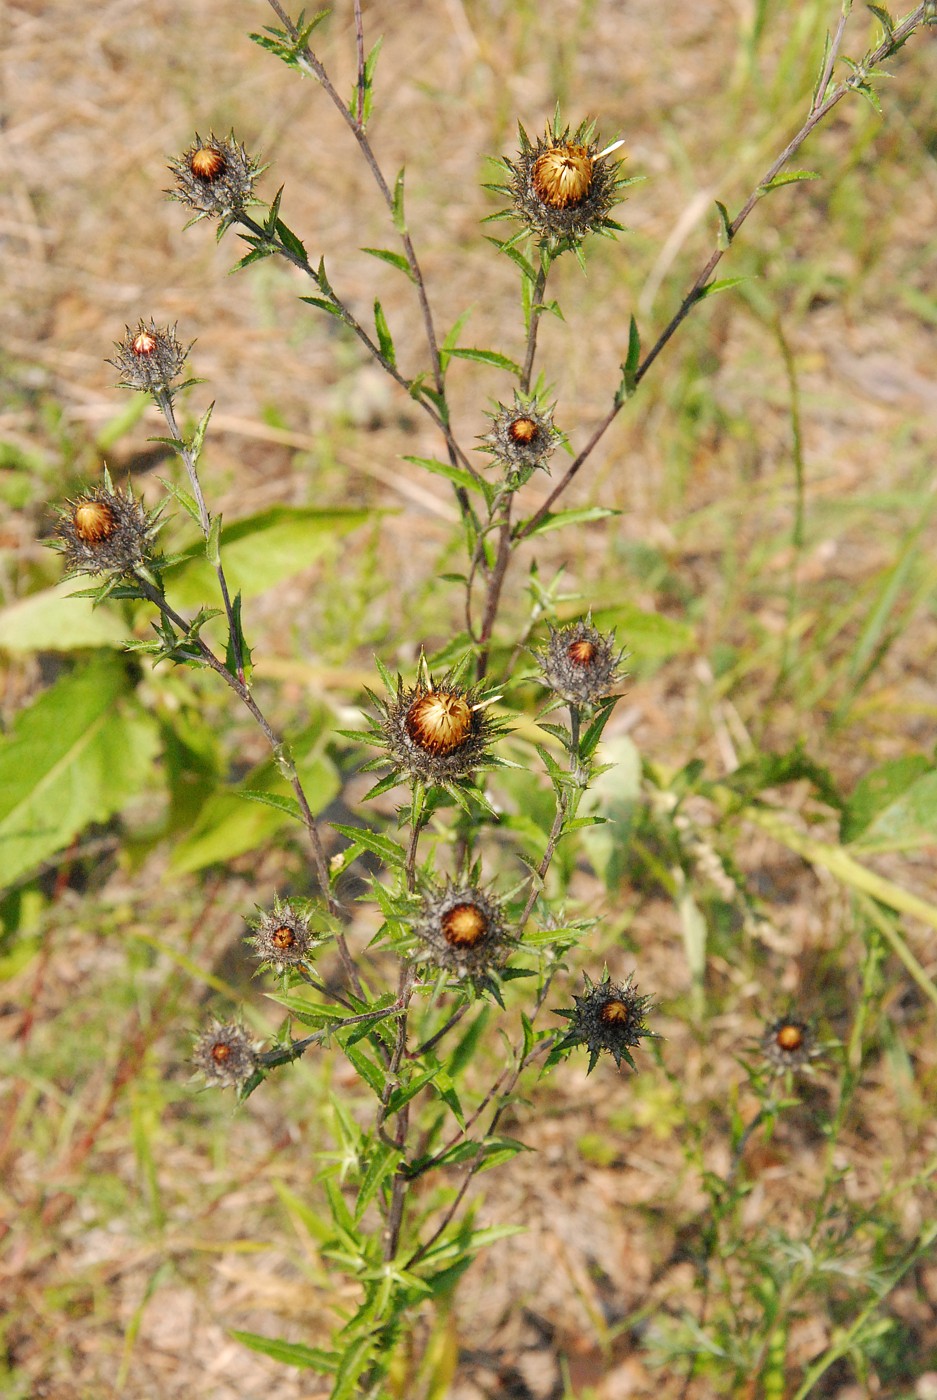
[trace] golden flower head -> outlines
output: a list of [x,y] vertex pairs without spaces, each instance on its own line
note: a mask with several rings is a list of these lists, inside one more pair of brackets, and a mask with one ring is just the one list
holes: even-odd
[[194,221],[207,217],[220,218],[224,229],[250,206],[258,203],[253,194],[253,186],[263,169],[236,140],[232,132],[228,138],[218,138],[212,133],[206,141],[196,132],[194,143],[180,156],[170,160],[169,167],[175,178],[175,188],[167,192],[172,199],[182,203],[194,211]]
[[106,362],[113,365],[120,373],[119,387],[150,393],[166,393],[171,396],[185,385],[177,383],[193,342],[185,347],[178,339],[175,326],[158,327],[152,317],[148,324],[141,319],[135,329],[125,326],[125,337],[115,344],[116,357]]
[[594,138],[594,122],[582,122],[571,135],[569,128],[561,128],[558,109],[543,137],[532,143],[523,127],[519,127],[520,150],[514,159],[503,158],[499,163],[507,178],[504,183],[487,187],[508,197],[510,206],[495,217],[517,218],[553,254],[578,247],[589,232],[612,236],[623,227],[610,217],[610,210],[621,200],[620,190],[632,181],[621,178],[622,161],[609,158],[623,144],[619,141],[601,151]]
[[562,699],[573,705],[588,705],[606,697],[625,675],[620,668],[624,652],[616,649],[614,632],[603,634],[593,627],[590,620],[581,620],[575,625],[558,630],[551,628],[549,643],[545,649],[537,654],[544,683]]
[[160,507],[150,513],[130,492],[115,488],[105,468],[105,482],[86,491],[57,509],[58,517],[51,545],[62,553],[68,574],[127,576],[146,568],[153,560],[153,542],[159,527]]
[[791,1015],[779,1018],[766,1028],[759,1042],[762,1054],[772,1073],[780,1074],[788,1070],[799,1070],[809,1067],[810,1063],[823,1053],[817,1042],[816,1034],[810,1023]]
[[257,1061],[255,1048],[246,1031],[240,1025],[233,1023],[223,1023],[216,1020],[198,1036],[192,1055],[192,1063],[209,1085],[220,1087],[239,1087],[249,1079],[254,1071]]
[[584,974],[585,990],[582,996],[574,996],[575,1009],[557,1011],[571,1023],[557,1050],[578,1044],[585,1044],[590,1053],[588,1073],[592,1071],[601,1053],[606,1052],[612,1055],[620,1071],[622,1058],[632,1069],[636,1068],[629,1049],[639,1045],[643,1038],[656,1037],[646,1024],[645,1018],[652,1005],[651,998],[639,995],[632,976],[624,983],[613,983],[607,971],[602,981],[596,985]]
[[379,786],[383,791],[398,781],[419,781],[452,789],[479,769],[501,766],[501,761],[490,753],[490,743],[504,731],[504,726],[490,715],[490,707],[499,696],[496,692],[463,683],[464,665],[436,679],[422,661],[416,685],[407,688],[399,675],[395,681],[381,669],[391,695],[386,700],[368,692],[378,712],[378,721],[372,725],[369,737],[386,755],[366,765],[370,770],[389,763],[394,773]]
[[513,407],[497,403],[495,411],[487,414],[491,421],[491,429],[480,440],[482,450],[492,455],[495,465],[500,465],[504,471],[506,482],[512,489],[522,485],[536,469],[548,470],[548,460],[563,436],[553,425],[553,406],[544,404],[537,396],[526,396],[515,391]]
[[501,903],[492,893],[471,882],[447,882],[445,886],[431,888],[423,893],[420,911],[412,926],[419,944],[413,960],[448,971],[460,978],[487,981],[489,974],[503,966],[512,942],[506,931]]

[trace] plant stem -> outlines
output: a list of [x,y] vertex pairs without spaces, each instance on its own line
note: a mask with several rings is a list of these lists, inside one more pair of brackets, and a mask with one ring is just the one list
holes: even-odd
[[535,355],[539,323],[542,312],[540,308],[545,290],[547,275],[546,269],[541,265],[533,291],[525,359],[520,384],[521,391],[525,394],[529,393]]

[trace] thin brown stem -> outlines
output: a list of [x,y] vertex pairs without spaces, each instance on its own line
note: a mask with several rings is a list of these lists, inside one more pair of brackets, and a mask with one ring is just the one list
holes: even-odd
[[358,131],[362,130],[364,126],[364,118],[366,79],[363,22],[361,0],[354,0],[354,10],[356,45],[357,67],[356,108],[355,124]]
[[540,318],[542,314],[541,306],[547,279],[547,272],[541,265],[533,291],[525,359],[520,382],[521,391],[525,394],[529,393],[535,355]]
[[486,675],[489,656],[489,647],[499,606],[501,593],[512,551],[511,517],[513,502],[513,492],[505,496],[502,508],[502,517],[499,529],[496,558],[488,577],[488,586],[479,641],[480,648],[477,665],[477,674],[479,681]]
[[[382,1130],[386,1119],[388,1106],[402,1062],[406,1056],[408,1028],[408,1010],[414,983],[413,967],[408,963],[402,963],[400,971],[397,998],[400,1008],[395,1045],[387,1071],[383,1100],[377,1123],[378,1131]],[[398,1170],[393,1181],[384,1234],[384,1258],[388,1261],[393,1260],[397,1253],[405,1203],[409,1182],[404,1170]],[[396,1130],[392,1143],[402,1153],[406,1144],[409,1127],[409,1115],[410,1105],[408,1101],[396,1114]]]

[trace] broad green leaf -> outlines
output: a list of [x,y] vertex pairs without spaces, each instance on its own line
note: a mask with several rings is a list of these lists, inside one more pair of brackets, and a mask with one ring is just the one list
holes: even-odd
[[719,293],[733,288],[743,282],[750,279],[743,277],[732,277],[725,279],[714,281],[701,288],[698,294],[697,300],[703,300]]
[[[292,823],[298,832],[289,784],[272,758],[250,771],[239,784],[216,793],[205,802],[192,831],[176,846],[171,859],[172,870],[180,872],[193,872],[213,863],[224,862],[264,844],[277,832]],[[321,740],[329,721],[324,711],[311,726],[292,743],[291,749],[302,784],[313,813],[319,813],[338,793],[340,782],[332,763],[320,750]],[[267,804],[271,799],[284,798],[286,803]]]
[[[366,522],[370,513],[362,509],[325,509],[276,505],[261,513],[224,526],[220,538],[221,556],[231,595],[239,591],[244,599],[255,597],[281,581],[302,571],[328,551],[335,540]],[[191,557],[177,567],[166,570],[167,590],[174,607],[195,607],[217,595],[217,579],[205,558]]]
[[370,247],[363,247],[361,251],[387,263],[405,274],[413,282],[413,273],[405,256],[390,250]]
[[513,361],[499,352],[476,348],[460,348],[454,347],[449,351],[450,357],[464,359],[481,363],[505,370],[519,377],[521,373],[520,367]]
[[11,734],[0,747],[0,885],[11,883],[68,844],[90,822],[105,822],[148,783],[158,746],[156,724],[135,702],[127,668],[119,658],[103,653],[58,681],[17,717]]
[[937,845],[937,772],[923,756],[910,756],[884,764],[861,780],[846,805],[841,832],[843,840],[861,848],[862,852],[910,849]]
[[593,608],[593,622],[601,630],[615,627],[618,645],[626,648],[627,654],[639,658],[665,658],[692,650],[695,644],[695,633],[691,624],[661,614],[644,611],[630,603],[621,603],[613,606]]
[[90,599],[71,597],[80,586],[80,581],[72,579],[35,593],[0,610],[0,649],[12,652],[51,651],[67,651],[97,647],[122,648],[133,634],[122,618],[122,610],[119,606],[93,607]]
[[432,474],[439,475],[469,490],[477,492],[487,498],[488,494],[484,483],[462,468],[437,459],[405,455],[403,459],[421,467]]
[[[530,533],[531,536],[546,533],[570,525],[590,523],[620,514],[620,511],[596,506],[565,510],[557,512],[549,512]],[[525,527],[522,521],[515,533],[521,533]]]

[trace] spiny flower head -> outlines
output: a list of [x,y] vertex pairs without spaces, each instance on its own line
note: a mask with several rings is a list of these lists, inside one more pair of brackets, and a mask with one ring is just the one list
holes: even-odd
[[192,1055],[192,1063],[209,1085],[220,1087],[238,1087],[250,1078],[256,1066],[256,1053],[254,1045],[243,1027],[235,1023],[224,1023],[215,1020],[198,1036]]
[[490,753],[491,742],[506,730],[504,725],[492,717],[489,707],[499,698],[498,692],[463,683],[469,660],[439,678],[432,677],[422,657],[417,680],[413,687],[406,687],[398,674],[395,682],[382,666],[380,670],[391,695],[386,700],[368,692],[380,716],[369,732],[370,740],[385,751],[385,756],[364,766],[370,770],[390,762],[395,774],[378,786],[383,790],[399,780],[418,781],[455,791],[459,784],[480,769],[503,766],[503,762]]
[[232,131],[228,138],[218,138],[212,132],[206,141],[197,132],[193,144],[179,157],[171,159],[169,166],[176,179],[175,189],[167,192],[171,198],[186,205],[196,213],[193,222],[206,217],[220,218],[222,231],[250,206],[259,202],[253,197],[253,186],[263,169],[236,140]]
[[159,527],[160,507],[149,513],[127,488],[125,492],[115,488],[106,469],[104,484],[92,487],[57,509],[58,519],[51,545],[62,553],[68,575],[80,574],[126,576],[147,569],[153,558],[152,544]]
[[591,620],[580,620],[575,625],[557,630],[551,627],[549,642],[543,651],[536,653],[544,683],[566,702],[579,706],[593,704],[607,696],[623,677],[624,673],[620,668],[625,651],[616,649],[614,632],[603,634],[591,624]]
[[510,207],[495,217],[511,217],[520,221],[538,240],[539,244],[554,254],[578,247],[589,232],[612,236],[623,227],[608,216],[610,211],[621,199],[619,191],[631,181],[621,178],[621,161],[608,158],[623,143],[617,142],[601,152],[594,138],[594,122],[583,121],[571,135],[569,127],[560,128],[559,109],[541,137],[533,145],[523,127],[519,126],[520,151],[514,159],[504,158],[498,163],[508,176],[505,184],[487,186],[510,199]]
[[248,920],[249,926],[256,931],[246,941],[253,945],[254,951],[262,966],[273,967],[279,974],[289,967],[298,967],[306,964],[326,939],[310,929],[310,915],[301,912],[289,901],[282,901],[275,895],[272,909],[260,913],[259,917]]
[[193,342],[184,347],[177,338],[175,325],[159,328],[151,317],[149,324],[141,319],[133,331],[128,325],[124,338],[115,344],[116,357],[106,362],[113,365],[120,373],[119,387],[152,393],[164,392],[171,394],[186,386],[175,383],[181,373]]
[[503,466],[507,484],[514,489],[526,482],[537,468],[549,470],[547,463],[562,435],[553,425],[554,406],[543,404],[537,396],[525,396],[515,390],[513,408],[498,403],[495,412],[487,414],[492,424],[490,431],[481,438],[481,450],[491,454],[496,463]]
[[471,881],[448,882],[442,887],[434,886],[423,892],[420,911],[412,926],[419,944],[413,959],[449,971],[458,977],[484,981],[491,972],[503,965],[511,944],[505,928],[501,903],[494,895]]
[[779,1018],[766,1028],[759,1042],[764,1059],[773,1074],[780,1074],[786,1071],[803,1069],[809,1066],[812,1061],[823,1053],[817,1042],[815,1031],[809,1023],[792,1015]]
[[584,973],[585,991],[583,996],[574,996],[575,1009],[556,1012],[572,1023],[557,1049],[584,1043],[590,1052],[589,1073],[594,1069],[600,1053],[611,1053],[620,1071],[622,1058],[636,1070],[629,1048],[639,1045],[642,1038],[657,1036],[645,1023],[645,1016],[653,1004],[651,998],[639,995],[631,975],[625,983],[613,983],[607,971],[602,981],[595,985]]

